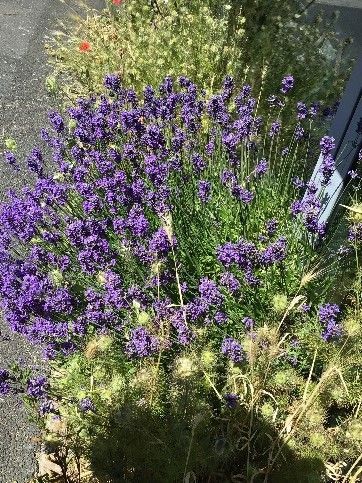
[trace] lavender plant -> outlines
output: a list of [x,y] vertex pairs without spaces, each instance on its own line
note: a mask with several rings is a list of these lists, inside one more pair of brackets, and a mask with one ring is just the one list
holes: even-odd
[[[297,108],[296,125],[292,139],[284,139],[280,118],[283,101],[275,108],[275,95],[266,121],[258,115],[258,103],[247,84],[236,92],[232,77],[226,77],[221,91],[209,98],[187,78],[165,78],[158,90],[146,86],[142,98],[123,86],[118,76],[111,74],[104,79],[110,96],[82,98],[68,112],[69,120],[54,112],[48,117],[53,131],[41,130],[42,143],[52,151],[53,163],[46,164],[43,148],[34,148],[27,159],[28,168],[36,175],[35,186],[10,195],[0,210],[1,229],[0,290],[3,315],[12,329],[42,347],[50,369],[49,375],[21,375],[21,370],[0,372],[0,392],[25,391],[27,400],[38,413],[46,444],[66,458],[73,454],[80,472],[80,453],[91,462],[92,472],[124,481],[188,481],[193,475],[201,481],[227,481],[232,478],[289,480],[291,460],[295,471],[317,479],[326,474],[325,464],[349,472],[360,448],[357,429],[361,423],[359,413],[358,360],[355,342],[361,335],[359,323],[345,325],[341,308],[328,298],[328,284],[339,264],[337,255],[323,280],[317,275],[325,262],[313,243],[326,236],[326,228],[318,220],[321,202],[313,185],[300,179],[309,161],[309,137],[315,111]],[[338,439],[327,422],[332,405],[342,405],[349,404],[338,424]],[[278,98],[285,98],[293,87],[293,76],[283,78]],[[334,140],[325,136],[320,142],[323,155],[331,156]],[[18,170],[16,156],[6,151],[5,159]],[[347,384],[341,361],[349,356]],[[349,438],[348,453],[344,453],[342,466],[339,452]],[[54,429],[53,417],[62,422]],[[328,184],[330,168],[324,175]]]

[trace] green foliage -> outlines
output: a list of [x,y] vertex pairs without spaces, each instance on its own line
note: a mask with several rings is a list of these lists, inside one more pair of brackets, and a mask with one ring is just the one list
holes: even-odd
[[[300,221],[291,217],[290,204],[297,194],[290,180],[295,165],[306,163],[310,155],[309,140],[289,142],[282,132],[276,139],[263,136],[271,128],[268,120],[262,133],[255,135],[262,152],[268,153],[269,169],[259,177],[255,169],[262,153],[241,142],[233,172],[256,196],[248,203],[241,203],[220,180],[220,174],[231,165],[223,144],[221,130],[214,126],[215,148],[212,154],[206,154],[204,131],[200,132],[192,147],[208,161],[201,178],[212,183],[212,198],[205,204],[197,195],[198,181],[188,152],[182,152],[183,168],[172,172],[168,178],[171,195],[171,212],[161,217],[150,210],[147,214],[153,230],[161,224],[170,238],[176,236],[177,246],[170,256],[156,261],[151,267],[145,266],[120,243],[120,239],[111,231],[110,242],[118,251],[118,262],[125,283],[147,286],[152,278],[170,271],[173,279],[158,288],[157,298],[168,296],[175,307],[194,299],[202,276],[218,281],[223,269],[215,257],[215,248],[228,241],[249,240],[261,251],[272,238],[267,239],[265,222],[274,217],[279,224],[275,236],[283,235],[287,240],[288,252],[281,262],[256,270],[262,284],[256,288],[242,281],[242,290],[236,295],[223,290],[228,321],[220,327],[213,321],[191,324],[196,336],[191,345],[173,344],[176,336],[169,318],[156,322],[153,308],[145,309],[134,299],[131,307],[116,316],[126,324],[122,331],[111,330],[100,335],[93,326],[88,328],[75,353],[67,357],[59,356],[50,366],[50,394],[61,423],[54,426],[52,414],[41,419],[46,447],[55,455],[66,454],[70,464],[79,453],[89,462],[92,479],[116,482],[173,482],[195,477],[196,481],[230,482],[235,481],[324,481],[336,473],[347,475],[360,454],[362,446],[359,430],[362,424],[360,410],[362,395],[359,376],[362,361],[359,346],[362,337],[359,275],[355,287],[346,294],[353,300],[344,301],[343,337],[327,342],[321,339],[321,325],[317,315],[318,306],[330,298],[330,287],[336,284],[341,264],[329,245],[333,230],[322,248],[316,249]],[[54,285],[72,287],[80,299],[85,288],[91,287],[101,294],[107,275],[101,271],[93,275],[78,273],[73,249],[65,240],[59,249],[66,249],[75,264],[71,272],[50,271]],[[138,326],[157,331],[160,340],[170,343],[148,358],[129,358],[124,349],[131,329]],[[245,350],[245,360],[235,363],[221,355],[220,348],[224,336],[234,336]],[[80,195],[74,192],[67,208],[83,217]],[[78,403],[89,397],[95,407],[85,412]],[[178,281],[187,281],[189,288],[182,301]],[[255,325],[248,331],[242,322],[245,316],[254,318]],[[279,150],[289,143],[289,153],[282,158]],[[230,393],[237,397],[235,408],[226,398]],[[311,312],[301,310],[304,302],[312,303]],[[233,266],[232,271],[242,280],[241,270]],[[171,141],[171,134],[165,127],[167,147]],[[97,178],[95,166],[88,169]],[[116,147],[121,149],[125,142],[123,138]],[[204,128],[211,121],[205,115]],[[125,162],[121,168],[131,170]],[[83,481],[91,481],[89,474]]]
[[[187,75],[208,91],[214,91],[226,74],[233,75],[238,86],[246,80],[258,90],[264,77],[264,89],[267,94],[274,92],[276,87],[275,80],[290,72],[297,78],[295,98],[307,101],[321,101],[325,104],[335,102],[348,72],[349,63],[345,55],[346,45],[335,40],[331,23],[317,18],[314,23],[307,23],[303,15],[299,15],[300,3],[294,0],[287,1],[251,0],[246,1],[232,0],[228,3],[211,0],[175,1],[124,0],[119,7],[109,3],[107,9],[100,13],[88,10],[86,18],[77,17],[71,27],[64,27],[65,32],[58,34],[48,46],[51,61],[56,76],[62,80],[60,87],[69,98],[103,90],[102,82],[105,74],[112,72],[120,73],[125,84],[133,87],[139,92],[147,85],[157,85],[165,75]],[[84,39],[90,43],[91,51],[79,52],[79,46]]]
[[[232,475],[240,474],[248,480],[254,473],[255,481],[263,481],[266,471],[269,476],[268,481],[321,481],[333,467],[349,467],[362,450],[360,403],[362,395],[358,375],[362,363],[356,339],[347,341],[342,349],[330,347],[327,355],[320,343],[316,359],[309,358],[312,377],[308,380],[296,369],[281,362],[280,358],[287,346],[273,330],[265,327],[257,331],[256,339],[247,341],[251,367],[240,369],[232,364],[225,368],[220,364],[219,357],[211,351],[201,353],[196,349],[184,354],[168,367],[149,361],[134,369],[121,357],[109,338],[107,350],[103,350],[102,336],[92,339],[83,353],[71,357],[62,367],[61,378],[58,365],[51,381],[52,388],[60,395],[68,395],[59,399],[60,418],[67,424],[68,446],[82,451],[82,455],[91,461],[93,473],[103,481],[169,482],[182,480],[183,475],[191,471],[197,476],[197,480],[231,481]],[[85,414],[65,401],[91,395],[97,410]],[[236,391],[240,396],[240,404],[234,409],[225,408],[219,391]],[[53,452],[61,443],[60,438],[50,431],[46,438]],[[271,342],[269,348],[260,351],[260,340]],[[326,369],[317,368],[326,356]],[[301,338],[301,347],[309,343]]]

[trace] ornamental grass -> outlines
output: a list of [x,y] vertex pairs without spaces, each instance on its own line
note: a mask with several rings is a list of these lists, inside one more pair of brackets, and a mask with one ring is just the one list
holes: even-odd
[[[231,74],[239,88],[244,82],[250,83],[257,92],[263,83],[266,97],[276,89],[276,81],[287,72],[293,72],[298,80],[292,98],[321,102],[326,109],[338,100],[351,65],[347,52],[350,39],[339,40],[333,30],[333,18],[325,18],[321,13],[312,21],[306,21],[307,5],[295,0],[252,0],[223,2],[212,0],[125,0],[116,3],[109,0],[102,11],[92,10],[87,2],[78,0],[79,8],[70,10],[73,15],[73,21],[61,25],[48,43],[49,60],[54,70],[53,75],[47,80],[49,89],[60,93],[66,103],[82,95],[104,92],[103,77],[110,72],[120,73],[124,86],[134,88],[139,95],[145,85],[158,85],[166,74],[177,76],[183,75],[193,79],[200,88],[205,88],[208,94],[216,92],[227,74]],[[263,82],[260,73],[265,70]]]
[[[0,286],[2,312],[11,328],[42,348],[49,369],[47,374],[29,374],[20,366],[0,371],[0,393],[22,392],[41,429],[44,449],[60,467],[63,481],[207,482],[262,481],[357,481],[361,456],[361,353],[361,328],[359,248],[361,240],[361,224],[352,207],[351,229],[340,246],[334,243],[334,232],[319,221],[322,202],[315,185],[308,181],[306,170],[315,155],[309,141],[318,114],[314,105],[297,104],[293,135],[285,138],[281,121],[283,107],[294,86],[294,77],[287,74],[270,102],[269,115],[264,119],[258,115],[259,101],[248,84],[236,90],[233,79],[227,76],[219,93],[209,97],[186,77],[164,79],[159,88],[146,87],[142,96],[123,86],[118,75],[111,74],[103,82],[109,94],[79,99],[64,117],[53,111],[49,116],[51,129],[41,131],[41,145],[33,149],[26,161],[36,178],[34,186],[10,193],[0,208],[1,231]],[[326,186],[338,160],[333,160],[334,139],[325,135],[319,143],[324,160],[320,174]],[[340,270],[357,274],[353,287],[343,287]],[[6,151],[5,158],[15,169],[20,169],[15,154]]]

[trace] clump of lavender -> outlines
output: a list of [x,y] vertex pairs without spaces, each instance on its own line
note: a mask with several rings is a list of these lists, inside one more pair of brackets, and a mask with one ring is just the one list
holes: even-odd
[[329,304],[322,305],[319,310],[319,319],[323,327],[322,337],[324,341],[329,341],[336,338],[340,337],[342,333],[342,329],[340,325],[337,321],[338,316],[340,312],[340,307],[336,304]]
[[145,357],[149,356],[153,354],[158,350],[159,344],[157,338],[151,335],[144,327],[138,327],[133,329],[130,336],[130,339],[126,347],[126,351],[130,356],[141,357]]
[[242,347],[236,340],[230,337],[228,337],[223,340],[221,347],[221,353],[231,360],[231,361],[235,363],[239,363],[244,359],[244,355]]
[[[291,215],[288,205],[293,201],[292,168],[279,153],[279,146],[291,146],[284,155],[293,160],[293,145],[285,138],[279,117],[269,126],[256,114],[257,101],[248,85],[237,91],[232,78],[227,78],[220,92],[208,99],[189,78],[165,79],[158,90],[147,86],[142,97],[123,86],[119,77],[113,74],[104,79],[110,95],[78,100],[65,116],[52,112],[49,116],[51,129],[42,131],[41,141],[52,154],[52,165],[47,163],[44,146],[34,148],[27,159],[28,167],[36,177],[34,185],[18,193],[12,192],[0,206],[0,292],[3,315],[12,330],[41,346],[44,356],[60,365],[80,354],[95,358],[88,346],[94,337],[112,337],[119,371],[154,365],[167,366],[179,353],[196,351],[208,344],[213,351],[236,363],[244,362],[243,340],[264,324],[263,313],[270,313],[270,301],[286,284],[290,293],[299,289],[299,276],[311,252],[307,237],[296,236],[297,232],[324,234],[325,227],[318,220],[321,204],[313,185],[298,179],[297,187],[308,189],[305,198],[294,202]],[[24,392],[38,401],[44,414],[52,412],[47,379],[38,375],[29,379]],[[281,90],[286,95],[294,86],[294,77],[285,76]],[[325,137],[321,143],[322,152],[328,157],[334,143]],[[85,412],[94,408],[87,398],[80,402],[76,396],[78,407]],[[9,390],[9,379],[4,371],[0,383],[3,393]],[[307,143],[298,145],[301,160],[308,156]],[[275,95],[271,102],[283,110],[284,102]],[[298,107],[300,121],[307,115],[305,104]],[[16,167],[15,161],[7,152],[6,161]]]
[[37,376],[37,377],[30,379],[29,380],[27,386],[27,394],[31,397],[38,399],[39,399],[45,396],[48,388],[48,381],[46,377],[44,376]]
[[322,161],[319,171],[322,176],[322,183],[326,186],[329,182],[335,169],[335,162],[333,157],[331,153],[332,153],[335,147],[335,141],[333,137],[328,136],[324,136],[320,142]]
[[282,79],[281,91],[283,94],[287,94],[294,86],[294,78],[291,74],[287,75]]
[[207,203],[210,200],[211,196],[211,183],[205,180],[201,180],[199,181],[198,190],[198,195],[200,199],[203,203]]
[[326,223],[320,221],[320,216],[322,209],[322,203],[317,193],[317,188],[313,183],[309,183],[303,199],[294,201],[291,206],[291,212],[293,216],[300,215],[307,230],[311,233],[318,236],[323,237],[326,232]]

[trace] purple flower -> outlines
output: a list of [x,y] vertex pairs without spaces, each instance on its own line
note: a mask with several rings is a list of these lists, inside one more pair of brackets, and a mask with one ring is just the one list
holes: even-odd
[[240,242],[234,243],[228,242],[222,245],[217,248],[217,257],[220,262],[227,268],[234,264],[238,266],[245,271],[252,268],[259,263],[259,254],[257,249],[253,243],[243,240],[238,241]]
[[233,409],[237,406],[238,403],[240,398],[237,394],[233,393],[229,393],[224,395],[224,398],[228,407],[228,408]]
[[297,177],[292,178],[292,184],[298,189],[303,189],[305,186],[305,182],[300,178],[296,176]]
[[322,178],[322,183],[323,185],[327,185],[331,178],[335,170],[335,162],[333,157],[329,154],[328,154],[324,156],[324,157],[319,168],[319,173],[321,173],[323,180]]
[[131,357],[136,357],[141,358],[153,355],[159,348],[159,342],[157,338],[149,333],[147,329],[143,327],[137,327],[131,331],[129,341],[126,346],[126,353]]
[[159,90],[162,95],[168,95],[172,93],[173,89],[173,81],[171,77],[170,76],[166,76],[163,80],[159,87]]
[[168,175],[168,171],[169,167],[166,163],[162,163],[155,155],[150,155],[146,157],[144,162],[145,166],[144,170],[148,177],[152,182],[156,186],[161,186],[166,180]]
[[46,401],[42,401],[39,407],[39,412],[41,416],[45,416],[47,414],[57,414],[58,410],[57,412],[55,405],[53,401],[49,399],[44,400]]
[[238,108],[242,105],[243,101],[245,101],[250,95],[252,90],[251,86],[246,84],[247,85],[244,85],[235,100],[235,103]]
[[299,141],[303,139],[305,135],[305,131],[301,124],[298,124],[295,129],[295,137],[297,141]]
[[87,200],[83,202],[83,208],[85,213],[88,214],[101,210],[101,202],[97,195],[91,195]]
[[250,268],[245,271],[245,281],[249,286],[256,287],[260,285],[261,283],[260,279],[254,275],[253,271]]
[[37,174],[40,177],[44,176],[43,175],[43,159],[41,151],[37,148],[34,148],[31,152],[27,159],[27,164],[30,170]]
[[198,186],[198,195],[201,201],[201,202],[206,203],[210,200],[211,194],[211,183],[207,181],[203,180],[200,180]]
[[228,319],[227,315],[223,312],[219,311],[215,313],[214,319],[217,325],[222,325],[226,323]]
[[[171,318],[171,324],[175,329],[177,333],[177,339],[180,344],[186,346],[191,343],[195,336],[193,332],[189,328],[186,323],[186,318],[184,309],[180,309],[173,314]],[[189,303],[185,310],[189,313],[191,308]],[[197,318],[198,314],[192,314]],[[191,320],[195,320],[191,315]]]
[[105,76],[104,81],[104,86],[111,91],[115,92],[113,93],[118,93],[121,87],[121,81],[119,76],[115,74],[109,74]]
[[89,398],[84,398],[80,400],[78,406],[81,412],[85,412],[84,413],[92,411],[92,413],[95,409],[95,407],[93,401]]
[[232,172],[228,170],[224,170],[221,175],[220,179],[221,179],[222,184],[230,186],[232,186],[237,183],[236,177]]
[[205,150],[206,154],[211,157],[213,154],[215,150],[215,141],[212,137],[207,144],[206,143]]
[[9,394],[10,390],[11,390],[9,382],[11,379],[10,375],[8,371],[4,369],[0,369],[0,396],[3,396]]
[[352,180],[353,179],[359,178],[358,172],[354,170],[350,170],[349,172],[348,170],[348,174]]
[[269,136],[272,137],[276,136],[280,132],[281,128],[281,125],[280,121],[274,121],[271,125],[269,132]]
[[170,252],[171,248],[171,244],[168,236],[164,228],[160,228],[153,234],[150,240],[149,245],[149,251],[153,256],[160,257],[164,257]]
[[309,312],[311,308],[311,304],[303,303],[300,307],[300,311],[303,313],[307,313]]
[[196,173],[199,173],[206,168],[206,164],[204,160],[201,156],[200,154],[196,154],[196,153],[192,155],[191,160],[193,166]]
[[149,223],[142,209],[139,205],[134,205],[130,211],[126,222],[127,226],[130,230],[133,235],[137,237],[144,237],[147,233],[149,229]]
[[237,363],[241,362],[244,358],[244,355],[242,347],[236,340],[230,337],[228,337],[223,340],[221,347],[221,353],[228,357],[232,362]]
[[281,89],[280,89],[283,94],[286,94],[293,88],[294,84],[294,78],[291,74],[287,75],[282,79],[281,85]]
[[207,106],[207,110],[212,120],[217,123],[222,125],[226,125],[229,120],[229,114],[225,102],[224,98],[220,95],[214,95],[209,101]]
[[19,166],[18,166],[16,158],[14,153],[9,151],[5,151],[4,154],[5,161],[16,170],[19,170]]
[[208,305],[215,305],[217,306],[221,304],[223,300],[223,296],[220,292],[215,282],[206,277],[205,277],[200,280],[199,288],[199,292],[202,300]]
[[237,292],[240,288],[240,283],[236,277],[230,272],[224,272],[220,279],[220,284],[226,288],[232,293],[233,293]]
[[244,317],[246,318],[243,318],[242,322],[244,325],[246,329],[251,330],[254,328],[255,323],[253,319],[249,317]]
[[297,102],[297,116],[298,120],[301,120],[306,118],[308,114],[308,109],[306,105],[302,102],[298,101],[300,102]]
[[353,243],[361,243],[362,241],[362,223],[360,222],[358,223],[356,223],[351,226],[350,226],[348,234],[348,240]]
[[64,123],[63,119],[59,113],[54,111],[53,111],[48,114],[48,116],[49,120],[54,130],[58,133],[62,132],[64,129]]
[[315,194],[314,190],[315,186],[309,185],[308,186],[307,194],[303,200],[297,200],[292,203],[291,210],[293,216],[301,215],[304,225],[309,232],[320,236],[324,236],[326,228],[326,222],[319,222],[319,218],[321,209],[321,202]]
[[209,306],[206,300],[201,298],[202,297],[196,297],[194,300],[189,302],[186,306],[186,313],[188,318],[192,321],[196,321],[202,317],[206,315],[209,308]]
[[165,139],[163,134],[159,126],[155,125],[149,125],[146,127],[146,131],[142,138],[145,145],[154,151],[157,151],[161,149],[165,146]]
[[317,116],[320,109],[320,103],[318,102],[313,102],[310,106],[309,110],[309,114],[312,118]]
[[40,398],[44,396],[45,396],[47,388],[48,388],[48,381],[46,377],[44,376],[38,376],[36,377],[28,380],[27,389],[27,394],[32,397],[36,398]]
[[340,312],[340,307],[336,304],[332,304],[328,303],[321,306],[319,310],[319,319],[321,323],[324,328],[322,334],[323,340],[328,341],[334,338],[337,338],[341,336],[342,332],[341,326],[337,322],[337,318]]
[[233,78],[230,76],[226,76],[225,80],[224,78],[222,97],[226,100],[229,100],[233,92],[235,84]]
[[267,233],[269,237],[273,235],[274,235],[278,228],[278,222],[275,218],[271,218],[273,219],[270,219],[265,222],[265,226]]
[[231,190],[233,196],[240,201],[247,204],[251,203],[251,202],[254,198],[254,194],[240,185],[234,185]]
[[322,155],[325,156],[329,154],[334,150],[335,146],[335,139],[332,137],[328,136],[324,136],[320,141],[320,146]]
[[52,294],[48,295],[45,301],[44,306],[45,311],[50,312],[59,313],[63,313],[68,315],[72,312],[74,300],[71,294],[67,288],[57,288]]
[[268,163],[266,159],[264,158],[262,158],[257,164],[255,168],[255,173],[260,176],[264,174],[268,171]]
[[275,242],[268,246],[261,254],[261,263],[265,266],[269,266],[279,262],[285,259],[287,254],[287,242],[285,237],[281,237]]

